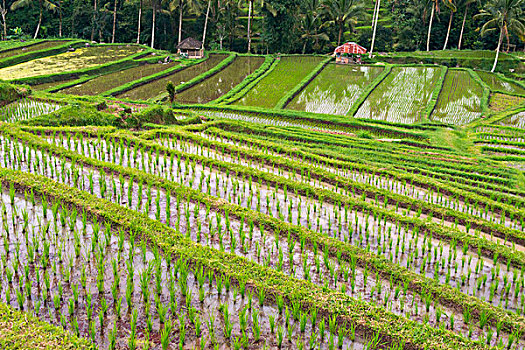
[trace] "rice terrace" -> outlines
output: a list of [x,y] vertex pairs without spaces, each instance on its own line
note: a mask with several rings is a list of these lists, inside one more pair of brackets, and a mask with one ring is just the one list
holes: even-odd
[[174,0],[166,2],[106,1],[2,0],[0,10],[0,349],[167,349],[480,350],[525,350],[525,0],[446,1],[381,0],[280,0],[233,2]]

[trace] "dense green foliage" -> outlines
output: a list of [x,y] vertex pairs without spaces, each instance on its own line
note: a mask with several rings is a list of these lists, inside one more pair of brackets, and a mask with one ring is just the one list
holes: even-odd
[[[6,33],[8,37],[33,36],[38,25],[40,4],[50,4],[43,8],[38,37],[69,37],[106,42],[136,42],[174,51],[179,40],[191,36],[201,40],[206,22],[206,38],[205,47],[215,49],[227,49],[240,52],[247,51],[248,31],[252,39],[252,51],[260,53],[271,53],[329,52],[340,42],[354,40],[370,49],[373,30],[372,16],[374,8],[374,0],[287,0],[253,1],[253,10],[249,13],[248,2],[209,2],[210,8],[209,17],[206,16],[208,2],[204,0],[176,0],[157,2],[110,0],[60,0],[32,1],[33,6],[12,6],[15,0],[6,0],[4,5],[6,10]],[[479,32],[488,18],[475,16],[486,9],[499,7],[497,0],[484,0],[480,2],[465,0],[455,0],[438,5],[431,22],[431,9],[435,1],[425,2],[413,0],[383,0],[379,13],[375,42],[375,52],[391,51],[422,50],[426,48],[429,24],[431,28],[428,48],[435,50],[445,48],[483,49],[494,50],[498,43],[498,31]],[[508,37],[504,34],[503,51],[508,43],[521,50],[524,46],[519,28],[509,27]],[[514,17],[523,17],[523,1],[515,0]],[[0,33],[3,37],[3,22],[0,17]],[[447,35],[449,22],[452,27]]]

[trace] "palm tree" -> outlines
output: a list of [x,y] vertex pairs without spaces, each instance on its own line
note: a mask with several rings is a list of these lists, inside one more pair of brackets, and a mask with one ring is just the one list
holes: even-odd
[[[142,15],[143,7],[144,3],[143,0],[139,0],[138,3],[138,16],[137,31],[137,35],[136,44],[140,44],[141,29]],[[124,0],[124,4],[132,6],[136,5],[135,4],[136,0]]]
[[345,26],[349,24],[351,28],[357,22],[357,18],[363,14],[363,7],[359,0],[323,0],[323,7],[328,18],[329,19],[327,23],[335,25],[338,30],[338,45],[340,45],[344,30]]
[[450,14],[448,26],[447,33],[445,41],[443,48],[443,50],[445,50],[447,46],[449,40],[450,32],[452,24],[453,18],[454,13],[457,11],[457,8],[453,0],[449,0],[444,2],[449,9],[450,10]]
[[142,11],[143,4],[143,0],[139,0],[139,6],[138,19],[137,34],[137,38],[136,43],[139,44],[140,44],[141,27]]
[[300,32],[302,33],[301,38],[303,40],[303,44],[302,53],[305,54],[307,43],[314,40],[314,46],[318,45],[319,40],[329,41],[329,36],[325,33],[319,33],[319,30],[322,26],[321,21],[320,12],[322,8],[319,0],[305,0],[302,5],[303,5],[302,13],[305,13],[301,17]]
[[499,30],[499,36],[494,63],[491,72],[494,72],[497,65],[499,55],[504,35],[509,43],[509,32],[512,31],[521,36],[525,35],[525,19],[523,15],[523,7],[525,0],[491,0],[481,12],[473,17],[487,19],[481,30],[481,35],[498,30]]
[[371,47],[369,53],[369,58],[373,57],[372,56],[373,51],[374,47],[376,34],[378,19],[380,7],[380,0],[376,0],[375,3],[374,12],[372,20],[372,24],[373,30],[372,36]]
[[[52,3],[48,0],[38,0],[39,12],[39,17],[37,27],[34,36],[35,40],[38,36],[39,31],[41,27],[43,15],[43,12],[44,8],[48,10],[53,10],[53,12],[56,8],[56,5]],[[14,11],[20,8],[27,6],[32,5],[34,0],[16,0],[11,6],[11,10]]]
[[465,25],[468,11],[469,5],[475,2],[477,0],[461,0],[459,6],[465,8],[464,13],[464,15],[461,28],[460,33],[458,44],[458,50],[462,49],[461,48],[464,30]]
[[117,6],[118,0],[114,0],[113,17],[113,23],[112,34],[112,38],[111,42],[114,43],[115,41],[116,28],[117,12]]
[[431,30],[434,16],[436,9],[439,13],[438,0],[430,0],[431,8],[431,13],[428,30],[427,39],[426,50],[427,52],[430,51],[430,44]]
[[202,3],[198,0],[172,0],[169,4],[169,12],[172,13],[178,10],[179,12],[179,17],[178,40],[179,44],[182,40],[182,36],[183,14],[185,10],[191,13],[198,15],[202,12]]
[[210,10],[211,6],[211,0],[208,0],[207,10],[206,11],[204,27],[203,32],[202,44],[202,48],[204,51],[205,39],[206,41],[207,28],[209,17]]
[[247,52],[250,53],[251,49],[251,37],[250,33],[251,29],[251,18],[252,14],[253,2],[255,0],[248,0],[249,5],[248,20],[247,31],[248,47]]
[[6,40],[7,38],[7,24],[6,20],[7,12],[6,1],[4,0],[2,0],[2,2],[0,6],[0,15],[2,19],[2,25],[3,29],[2,36],[3,40]]

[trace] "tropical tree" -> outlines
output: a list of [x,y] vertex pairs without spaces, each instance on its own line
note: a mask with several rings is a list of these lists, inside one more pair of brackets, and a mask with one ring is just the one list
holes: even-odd
[[300,28],[301,38],[303,42],[302,53],[305,53],[307,44],[313,41],[315,46],[319,46],[319,40],[329,41],[329,36],[325,33],[319,33],[319,29],[322,27],[321,18],[321,3],[317,0],[306,0],[303,4],[303,9],[300,24]]
[[439,2],[439,0],[430,0],[431,9],[431,13],[429,23],[427,37],[426,50],[427,52],[430,51],[430,44],[431,30],[433,22],[435,12],[438,11],[439,13],[439,6],[438,8]]
[[445,1],[446,6],[448,7],[450,11],[450,15],[449,20],[447,32],[445,42],[443,48],[443,50],[445,50],[447,46],[449,39],[451,28],[453,20],[453,16],[456,11],[457,11],[457,7],[453,0],[447,0],[449,1]]
[[364,8],[360,0],[323,0],[323,8],[328,19],[326,23],[335,25],[338,31],[338,37],[337,42],[340,46],[345,26],[350,25],[351,29],[356,24],[358,19],[364,12]]
[[6,18],[7,16],[7,12],[6,1],[4,0],[2,0],[2,2],[0,5],[0,14],[2,22],[3,31],[2,32],[2,39],[5,40],[7,39],[7,22]]
[[139,44],[140,44],[141,27],[142,13],[143,4],[143,0],[139,0],[138,18],[137,33],[137,38],[136,43]]
[[151,45],[150,45],[153,50],[155,42],[156,20],[156,17],[157,9],[159,6],[159,1],[157,0],[153,0],[151,1],[152,11],[152,26],[151,41]]
[[371,47],[369,53],[369,58],[373,57],[372,56],[375,42],[377,26],[379,14],[380,6],[380,0],[376,0],[375,3],[373,16],[372,21],[373,32],[372,35]]
[[[38,36],[38,34],[41,27],[43,15],[43,10],[45,9],[54,11],[57,6],[48,0],[38,0],[39,12],[39,17],[37,25],[34,36],[35,40]],[[11,10],[14,11],[20,8],[33,5],[35,0],[16,0],[11,6]]]
[[254,0],[248,0],[249,6],[248,18],[247,31],[247,35],[248,47],[247,52],[250,53],[251,49],[251,19],[252,15],[253,5]]
[[[137,34],[136,43],[140,45],[140,40],[142,25],[142,14],[144,5],[144,1],[142,0],[138,0],[138,16],[137,30]],[[124,5],[134,6],[137,1],[137,0],[124,0]]]
[[114,43],[115,41],[116,30],[117,12],[117,8],[118,0],[114,0],[113,15],[113,21],[112,36],[111,43]]
[[202,12],[203,6],[200,0],[172,0],[169,4],[169,12],[174,13],[177,9],[179,12],[179,16],[178,39],[179,44],[182,40],[183,15],[185,11],[198,15]]
[[459,4],[459,8],[460,7],[464,8],[464,14],[458,43],[458,50],[462,49],[461,48],[463,37],[465,25],[470,4],[474,3],[477,0],[460,0]]
[[509,33],[514,32],[521,36],[525,35],[525,18],[523,15],[524,9],[523,11],[524,0],[491,0],[486,5],[484,9],[474,17],[477,18],[485,19],[485,22],[481,29],[481,35],[483,36],[490,32],[499,31],[499,36],[494,63],[491,72],[494,72],[498,61],[502,41],[504,36],[509,44]]
[[211,5],[211,0],[208,0],[207,8],[205,17],[205,21],[204,25],[202,41],[202,48],[204,51],[204,47],[206,38],[208,24],[210,11]]

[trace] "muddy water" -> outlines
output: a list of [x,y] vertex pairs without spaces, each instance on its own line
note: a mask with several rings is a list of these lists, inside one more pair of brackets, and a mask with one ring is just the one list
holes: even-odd
[[[405,312],[407,317],[423,322],[428,322],[435,325],[447,325],[447,317],[453,314],[452,310],[431,303],[426,296],[414,296],[410,291],[399,294],[400,287],[396,287],[397,293],[392,285],[388,288],[388,281],[380,279],[366,278],[370,273],[358,268],[352,272],[350,282],[348,278],[349,267],[340,266],[336,261],[327,260],[324,272],[319,262],[325,259],[310,253],[293,249],[294,253],[286,260],[288,250],[290,241],[279,239],[279,249],[274,249],[274,242],[270,236],[265,236],[256,230],[252,233],[254,238],[250,238],[249,244],[238,243],[245,239],[240,232],[240,221],[231,220],[231,230],[227,229],[225,217],[208,217],[208,210],[202,205],[197,208],[193,203],[182,203],[176,207],[170,206],[170,212],[178,214],[171,217],[169,224],[179,231],[184,234],[188,233],[194,240],[211,245],[219,249],[225,249],[252,259],[275,268],[282,269],[297,277],[306,278],[305,271],[313,271],[317,269],[318,279],[312,277],[312,281],[321,285],[325,284],[333,288],[345,288],[352,296],[382,304],[398,314]],[[82,168],[82,185],[76,180],[78,186],[87,190],[92,186],[95,194],[102,196],[100,189],[96,184],[109,184],[107,189],[103,190],[106,198],[108,192],[113,200],[125,204],[125,192],[132,202],[126,204],[138,211],[144,210],[152,217],[167,223],[166,217],[162,215],[166,210],[166,194],[148,188],[148,191],[135,183],[130,194],[129,184],[119,183],[120,179],[106,177],[102,182],[98,176]],[[49,164],[47,175],[59,179],[58,175],[62,166],[54,159]],[[463,322],[461,315],[455,314],[455,330],[467,335],[469,331],[468,326],[462,326]],[[239,232],[237,238],[233,236],[228,237],[227,231]],[[249,226],[243,225],[243,229],[245,233],[250,231]],[[474,330],[473,336],[478,338],[480,333]],[[170,203],[175,203],[177,198],[171,198]],[[427,307],[426,313],[417,312]],[[264,247],[267,247],[268,254],[267,259]],[[146,193],[151,193],[150,197],[144,197]],[[293,262],[300,260],[296,267]],[[63,163],[66,170],[68,170],[67,164]],[[210,225],[206,232],[206,223]],[[438,321],[438,315],[447,315],[441,317]],[[190,227],[190,232],[184,229]],[[410,301],[412,306],[406,306]],[[69,173],[76,173],[77,169]],[[65,178],[73,176],[67,174]],[[346,283],[344,278],[346,269]],[[173,217],[177,218],[174,224]],[[152,198],[156,206],[152,204]],[[252,243],[255,237],[256,243]],[[301,273],[301,265],[304,266]],[[383,296],[381,290],[385,291]]]
[[[302,333],[300,323],[291,317],[289,311],[282,312],[267,302],[260,304],[257,296],[248,289],[241,293],[241,288],[227,282],[224,276],[215,276],[199,269],[194,270],[182,260],[175,258],[169,264],[162,256],[139,241],[105,228],[105,223],[96,223],[51,201],[45,210],[40,202],[31,200],[31,195],[17,193],[12,203],[8,193],[4,191],[1,198],[2,206],[3,244],[0,248],[2,301],[14,307],[32,312],[42,320],[62,326],[74,332],[78,329],[79,335],[89,338],[101,348],[108,348],[114,333],[117,350],[128,348],[133,322],[136,326],[136,344],[144,344],[147,335],[152,349],[161,349],[161,336],[165,328],[165,321],[171,320],[173,327],[168,338],[169,347],[176,348],[184,337],[184,349],[192,349],[203,344],[206,349],[212,349],[216,343],[224,349],[233,348],[233,343],[242,339],[248,344],[245,348],[258,349],[264,345],[275,349],[279,333],[283,333],[283,346],[295,349],[302,343],[321,342],[321,349],[328,349],[331,338],[328,331],[324,333],[324,342],[320,340],[318,322],[313,328],[309,313],[303,316],[308,319]],[[355,341],[341,338],[346,348],[363,349],[363,341],[357,337]],[[240,315],[247,320],[245,331],[241,330]],[[254,321],[259,324],[260,336],[255,338]],[[228,332],[226,324],[231,324],[231,336],[226,336]],[[270,318],[274,320],[274,332],[270,324]],[[226,307],[230,316],[225,318]]]
[[211,54],[209,58],[203,62],[189,67],[168,76],[140,86],[118,95],[119,98],[128,98],[134,100],[146,100],[157,96],[166,91],[166,84],[170,81],[176,86],[182,83],[186,82],[216,66],[219,62],[225,59],[228,56],[224,54]]
[[236,58],[233,63],[232,63],[222,71],[189,89],[186,90],[176,96],[176,101],[183,103],[207,103],[220,97],[229,91],[260,67],[264,60],[264,57],[241,57]]
[[63,107],[55,103],[44,102],[36,100],[28,99],[24,98],[16,101],[0,108],[0,120],[6,122],[12,123],[29,119],[37,117],[46,114],[51,113]]
[[[489,221],[502,223],[500,215],[487,208],[480,208],[476,204],[470,203],[441,194],[436,191],[431,190],[405,182],[397,181],[387,176],[373,174],[355,169],[344,169],[331,166],[316,161],[312,161],[296,155],[292,155],[274,152],[265,148],[263,153],[286,158],[291,160],[303,162],[318,167],[342,177],[383,189],[402,195],[411,197],[415,199],[424,201],[480,217]],[[176,144],[173,139],[160,138],[156,140],[167,147],[176,148],[180,150],[186,149],[186,152],[194,153],[190,144],[194,143],[189,140],[182,140],[180,136]],[[248,153],[252,147],[259,151],[262,149],[253,145],[251,147],[241,142],[237,142],[201,132],[200,136],[204,137],[213,141],[229,144],[244,148]],[[518,219],[512,220],[507,217],[504,220],[505,226],[519,230],[524,230],[523,225]],[[219,155],[214,159],[224,159],[224,151]],[[211,154],[220,153],[212,149],[206,151]]]
[[[237,157],[233,154],[225,153],[223,148],[221,152],[208,147],[205,148],[197,144],[180,141],[175,142],[172,138],[170,141],[166,140],[157,140],[164,146],[188,153],[202,155],[210,158],[258,169],[267,172],[273,172],[274,174],[333,191],[338,191],[334,186],[325,182],[315,182],[315,180],[306,181],[305,176],[298,177],[296,173],[274,167],[270,168],[271,161],[263,162],[252,162],[253,159],[241,158],[238,153]],[[431,203],[440,203],[447,202],[453,209],[472,214],[477,212],[480,217],[484,217],[484,212],[479,209],[475,209],[468,204],[461,208],[459,203],[455,202],[451,198],[450,202],[429,190],[428,195],[424,192],[418,199],[426,199]],[[441,225],[458,229],[464,232],[468,232],[467,227],[458,224],[452,219],[446,218],[444,221],[437,217],[428,217],[415,210],[411,210],[401,209],[401,213],[406,212],[404,215],[420,217]],[[510,247],[513,246],[512,242],[494,237],[490,230],[485,230],[480,232],[487,238],[499,244],[505,244]],[[386,184],[385,189],[395,189],[399,192],[406,193],[406,184],[395,183],[390,185]],[[384,208],[390,209],[399,213],[400,209],[393,205],[389,205]],[[365,201],[373,204],[378,200],[368,196]],[[515,229],[521,229],[509,221],[508,225]],[[525,250],[525,247],[518,245],[516,249]],[[350,193],[345,194],[355,197],[357,195]],[[492,217],[492,222],[497,222],[495,217]],[[369,179],[368,184],[373,185]],[[377,186],[378,181],[374,182]],[[367,183],[365,179],[363,182]]]
[[[102,139],[101,144],[84,144],[85,150],[81,151],[99,159],[113,158],[114,162],[144,170],[225,199],[233,203],[266,213],[282,220],[297,223],[311,229],[377,252],[398,263],[408,267],[431,278],[436,274],[436,266],[441,269],[438,277],[441,283],[448,283],[452,286],[459,286],[462,291],[506,308],[514,309],[523,307],[523,300],[519,300],[515,287],[509,286],[505,281],[515,280],[521,275],[519,270],[511,267],[508,271],[505,265],[498,262],[495,266],[492,260],[477,257],[475,252],[469,252],[459,245],[452,246],[448,243],[417,233],[373,215],[317,201],[256,183],[251,183],[247,179],[231,177],[220,171],[204,169],[198,164],[193,164],[160,158],[156,160],[155,156],[135,151],[130,153],[124,147],[117,151],[117,145],[107,144]],[[485,284],[476,285],[487,274],[491,279],[493,274],[496,281],[490,287]],[[433,247],[435,256],[425,257],[425,251],[432,251]],[[508,294],[515,295],[513,302],[504,296]],[[255,194],[260,195],[261,200],[256,201]],[[523,284],[523,278],[519,278],[519,285]],[[80,149],[79,143],[75,148]],[[508,293],[503,293],[508,288]]]
[[174,62],[165,64],[161,63],[151,64],[146,64],[101,76],[82,84],[77,85],[67,89],[60,90],[61,93],[80,95],[96,95],[122,85],[129,82],[140,79],[145,77],[165,70],[174,66]]

